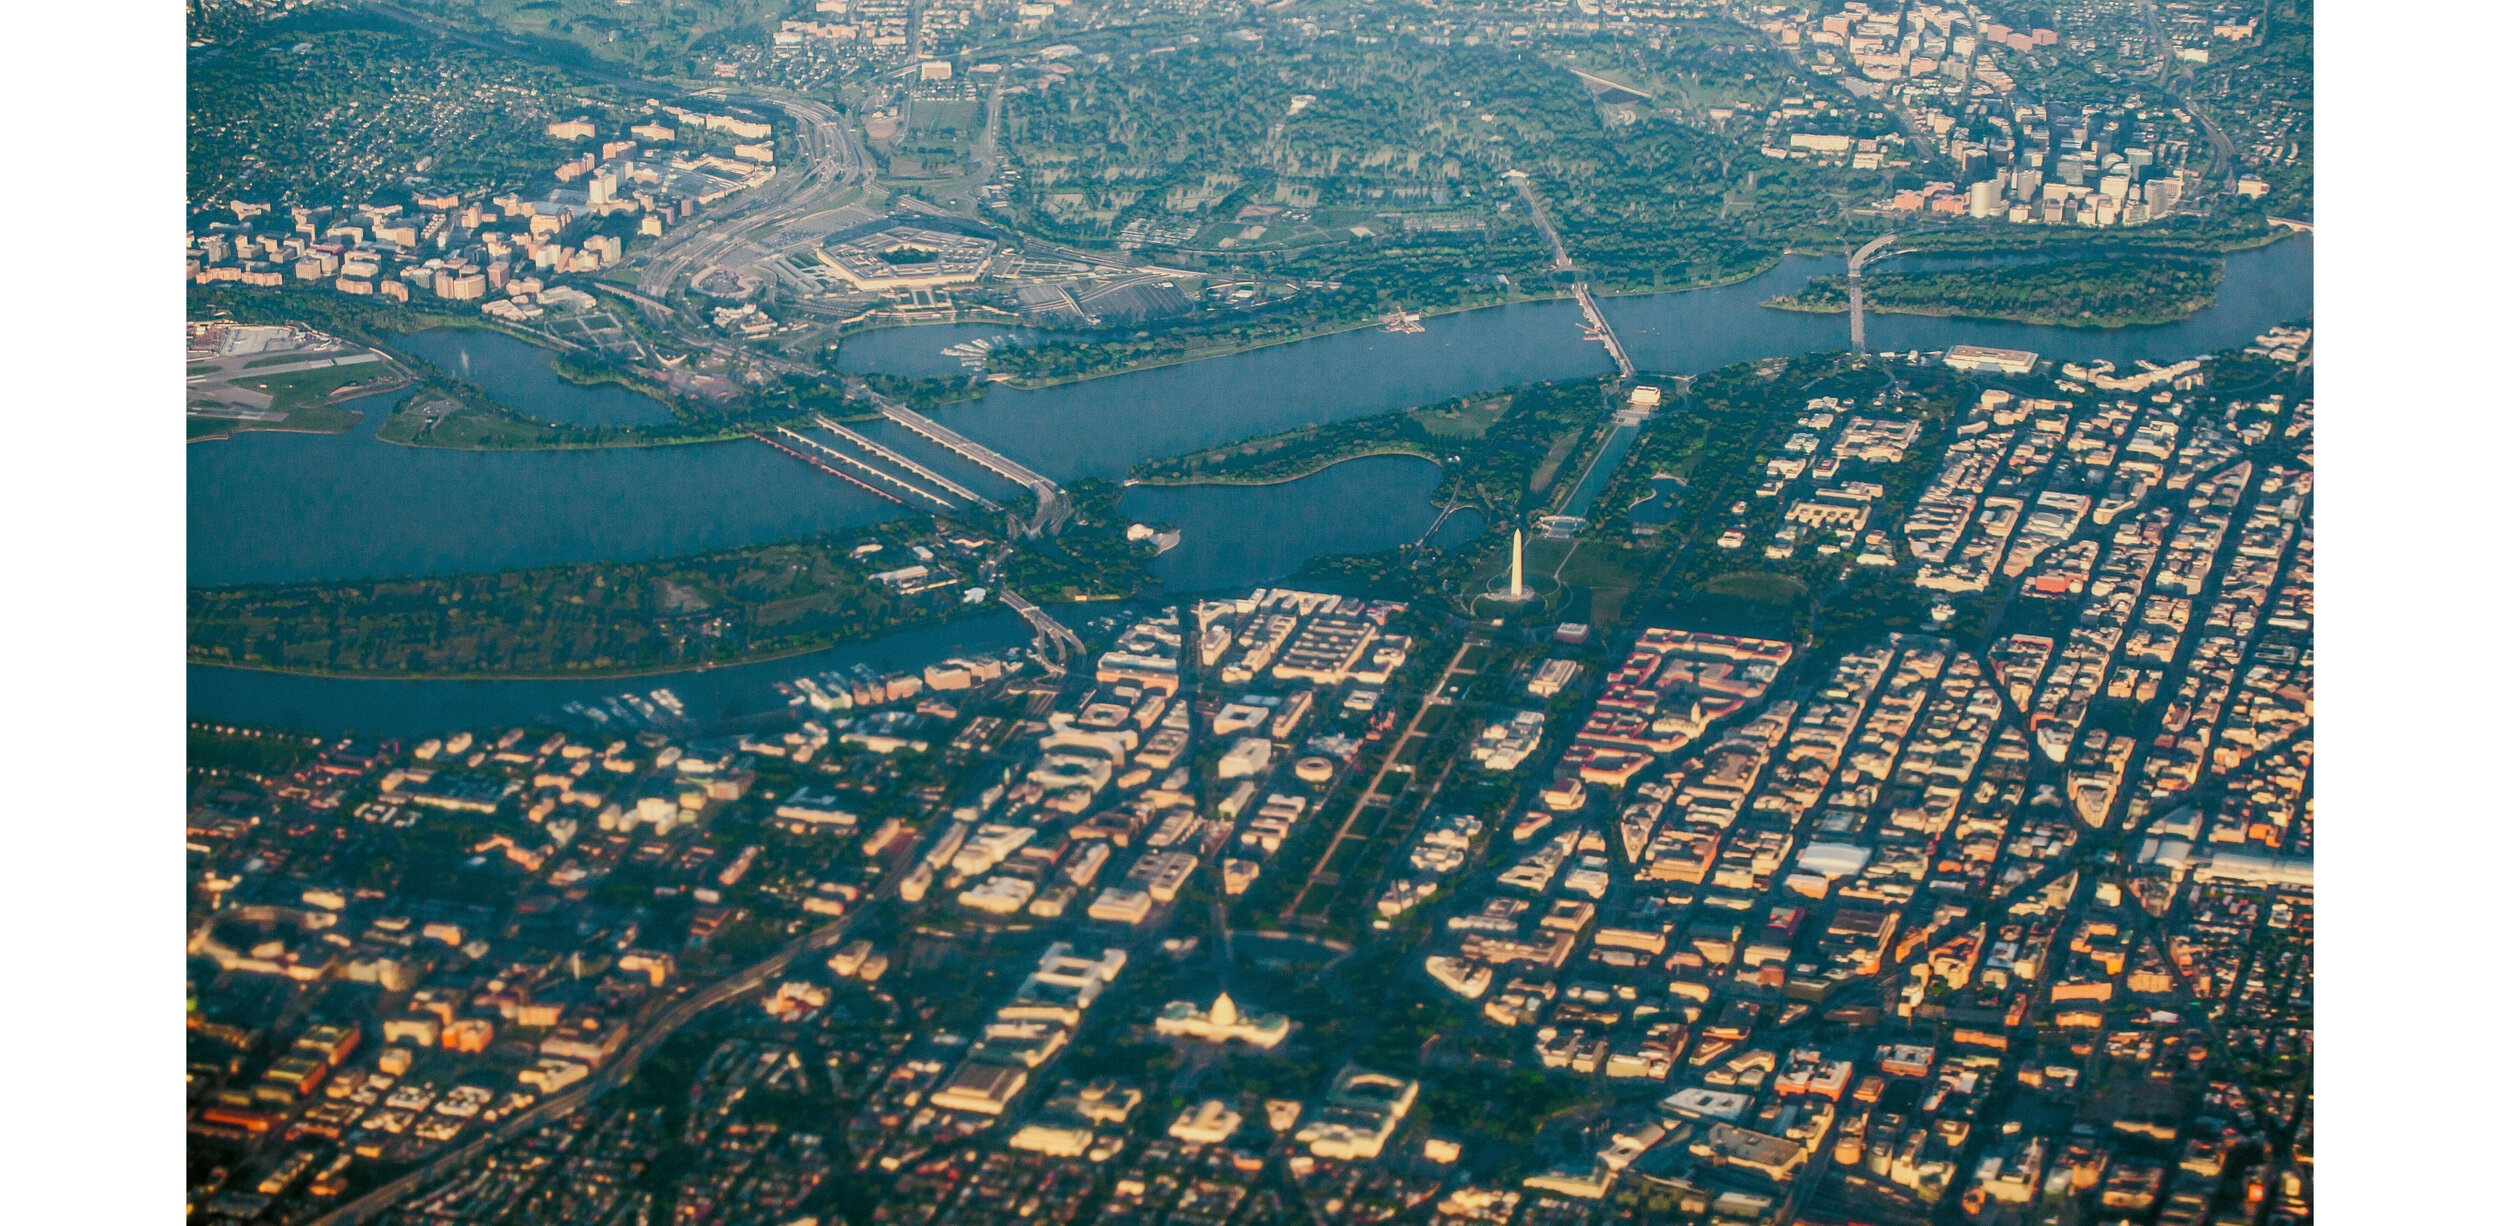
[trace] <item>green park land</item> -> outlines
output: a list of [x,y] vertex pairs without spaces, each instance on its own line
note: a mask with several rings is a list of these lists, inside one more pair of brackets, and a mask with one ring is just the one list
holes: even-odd
[[[2223,272],[2219,261],[2181,257],[2135,257],[1924,271],[1880,271],[1862,275],[1867,308],[1876,312],[2003,320],[2042,325],[2117,327],[2175,322],[2213,304]],[[1848,310],[1847,279],[1841,275],[1814,278],[1795,295],[1772,298],[1766,305],[1789,310],[1830,313]]]

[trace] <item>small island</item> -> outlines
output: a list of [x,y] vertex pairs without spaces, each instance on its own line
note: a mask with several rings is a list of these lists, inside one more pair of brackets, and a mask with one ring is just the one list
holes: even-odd
[[[2214,303],[2224,270],[2218,260],[2166,256],[2138,256],[1950,269],[1886,271],[1863,276],[1867,308],[1873,312],[1998,320],[2032,324],[2113,328],[2176,322]],[[1777,309],[1837,314],[1849,310],[1847,277],[1836,275],[1813,278],[1795,294],[1774,297],[1763,304]]]

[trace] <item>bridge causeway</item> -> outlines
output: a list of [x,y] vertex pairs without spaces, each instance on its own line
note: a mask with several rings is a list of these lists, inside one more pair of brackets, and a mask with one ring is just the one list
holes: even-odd
[[1036,658],[1053,676],[1064,675],[1065,669],[1058,659],[1060,649],[1065,647],[1070,659],[1081,658],[1084,648],[1082,639],[1044,611],[1013,591],[1001,588],[999,594],[1001,602],[1028,622],[1036,632]]
[[1893,242],[1897,235],[1890,233],[1878,237],[1862,246],[1849,257],[1847,268],[1851,346],[1853,352],[1862,354],[1866,351],[1864,295],[1861,278],[1863,268],[1883,248]]
[[900,497],[889,491],[870,484],[822,459],[806,453],[756,430],[747,430],[747,436],[808,465],[852,484],[876,496],[899,505],[906,505]]
[[996,504],[972,490],[870,439],[822,414],[814,414],[814,419],[818,426],[874,456],[896,465],[948,493],[986,509],[996,510]]
[[1553,255],[1552,268],[1556,273],[1573,273],[1573,294],[1585,318],[1588,333],[1603,344],[1616,365],[1620,376],[1627,381],[1635,377],[1636,369],[1611,326],[1598,307],[1595,297],[1584,278],[1580,276],[1525,173],[1513,171],[1513,184],[1529,210],[1531,218],[1546,239]]
[[876,404],[889,419],[1035,492],[1038,504],[1033,523],[1026,528],[1028,535],[1037,535],[1057,527],[1073,510],[1060,487],[1047,477],[915,411],[879,397]]
[[786,427],[775,427],[780,434],[833,460],[860,471],[924,500],[940,511],[953,510],[955,505],[945,498],[858,458],[835,449]]

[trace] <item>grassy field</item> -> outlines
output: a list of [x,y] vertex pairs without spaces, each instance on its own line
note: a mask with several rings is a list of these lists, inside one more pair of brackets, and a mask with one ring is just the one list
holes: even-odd
[[271,409],[287,414],[283,421],[265,422],[194,416],[189,418],[187,438],[257,429],[271,429],[300,432],[334,433],[346,430],[360,420],[361,414],[351,403],[332,400],[332,393],[355,384],[397,381],[397,374],[385,365],[363,364],[345,367],[331,367],[264,378],[236,378],[226,385],[269,394]]
[[947,101],[915,101],[911,104],[909,132],[915,137],[925,139],[940,139],[977,136],[984,117],[983,104],[974,100],[951,100]]
[[538,445],[553,446],[562,439],[560,433],[461,408],[427,426],[420,414],[399,413],[383,426],[380,437],[389,442],[447,447],[505,447]]
[[1376,455],[1412,455],[1438,462],[1452,452],[1467,452],[1504,418],[1514,399],[1508,394],[1481,398],[1468,398],[1326,425],[1313,425],[1138,466],[1135,477],[1155,484],[1271,484],[1300,478],[1342,461]]
[[1544,457],[1531,476],[1527,489],[1530,495],[1540,494],[1551,486],[1562,465],[1576,450],[1585,432],[1572,431],[1556,437]]
[[188,597],[189,657],[200,663],[344,676],[530,677],[620,675],[794,654],[906,626],[948,621],[970,611],[953,588],[904,597],[866,578],[871,567],[852,557],[853,548],[872,539],[891,548],[929,536],[932,521],[916,521],[779,543],[639,562],[580,564],[413,579],[192,589]]
[[271,408],[289,413],[288,426],[313,429],[309,421],[297,420],[324,410],[335,410],[332,394],[351,385],[395,381],[397,376],[386,365],[361,364],[347,367],[332,367],[258,378],[245,377],[232,380],[230,385],[263,392],[271,396]]
[[1410,412],[1416,424],[1435,437],[1481,439],[1492,425],[1499,420],[1511,403],[1511,396],[1499,395],[1476,401],[1462,401],[1447,407],[1418,408]]
[[1700,585],[1698,590],[1709,595],[1729,597],[1762,604],[1792,604],[1808,595],[1805,587],[1799,580],[1783,575],[1757,571],[1735,573],[1719,576]]
[[342,356],[333,354],[310,354],[296,352],[274,354],[250,360],[245,363],[243,369],[251,369],[305,362],[323,357]]
[[1810,590],[1804,582],[1788,576],[1764,571],[1741,571],[1720,575],[1695,585],[1677,604],[1674,613],[1680,624],[1701,631],[1795,640],[1804,632],[1810,603]]
[[1622,620],[1624,604],[1643,577],[1643,571],[1649,563],[1641,551],[1604,539],[1590,539],[1580,542],[1560,571],[1560,580],[1569,590],[1563,614],[1565,620],[1580,620],[1602,629]]
[[308,744],[290,737],[222,733],[195,726],[188,731],[186,761],[189,770],[196,774],[262,777],[283,776],[300,766],[314,752]]

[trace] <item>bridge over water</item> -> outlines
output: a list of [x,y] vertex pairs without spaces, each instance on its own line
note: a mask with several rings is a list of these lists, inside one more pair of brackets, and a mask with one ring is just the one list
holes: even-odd
[[1601,342],[1615,362],[1622,378],[1629,380],[1635,376],[1635,368],[1611,326],[1598,307],[1595,296],[1584,279],[1578,276],[1567,250],[1525,174],[1513,171],[1513,183],[1529,210],[1531,218],[1546,238],[1553,255],[1552,268],[1556,273],[1572,273],[1574,297],[1583,313],[1589,335]]
[[1039,535],[1056,529],[1073,510],[1060,487],[1047,477],[911,409],[878,396],[875,401],[887,418],[1035,492],[1038,504],[1033,522],[1024,529],[1027,535]]

